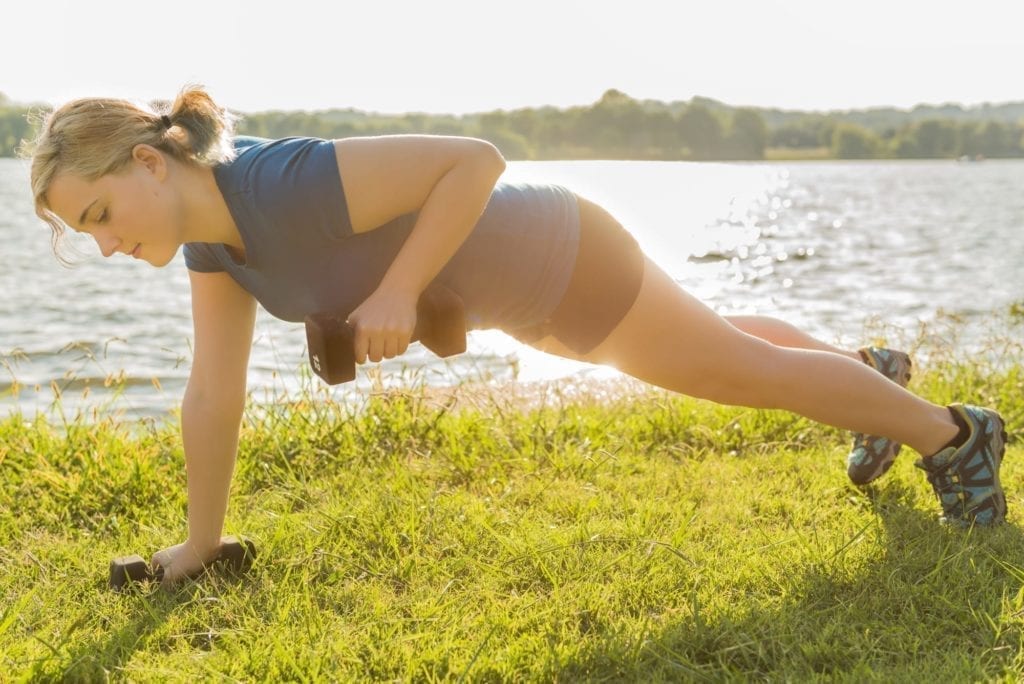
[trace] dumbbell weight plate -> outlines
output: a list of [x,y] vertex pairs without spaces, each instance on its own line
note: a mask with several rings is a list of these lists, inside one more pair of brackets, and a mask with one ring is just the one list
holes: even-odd
[[110,564],[110,572],[109,581],[110,587],[116,591],[120,591],[128,585],[134,582],[140,582],[153,579],[147,562],[137,555],[132,555],[113,559]]
[[243,572],[250,569],[256,556],[256,548],[254,542],[249,539],[230,536],[223,538],[218,556],[214,563],[223,563],[230,571]]

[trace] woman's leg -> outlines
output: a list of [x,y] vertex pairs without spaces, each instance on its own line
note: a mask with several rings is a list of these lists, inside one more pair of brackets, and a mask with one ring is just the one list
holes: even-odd
[[723,317],[733,326],[748,334],[766,341],[778,346],[811,350],[826,351],[843,355],[855,360],[860,360],[858,353],[854,351],[847,351],[828,344],[813,337],[784,321],[771,317],[756,315],[732,315]]
[[[791,324],[780,319],[758,315],[726,315],[724,319],[743,332],[771,343],[777,346],[830,352],[843,355],[855,360],[861,360],[858,352],[845,350],[823,342],[802,331]],[[580,356],[550,336],[530,345],[544,351],[576,360],[583,360]]]
[[[791,348],[770,342],[741,330],[687,293],[651,260],[647,258],[640,292],[631,309],[607,338],[591,352],[580,357],[548,337],[534,345],[549,352],[594,363],[610,365],[650,384],[723,404],[789,410],[822,423],[863,433],[883,436],[907,444],[926,456],[940,451],[959,431],[948,410],[911,394],[853,357],[820,349],[821,343],[801,333],[802,339],[813,343],[813,348]],[[768,337],[784,328],[765,324],[761,320],[758,329]]]

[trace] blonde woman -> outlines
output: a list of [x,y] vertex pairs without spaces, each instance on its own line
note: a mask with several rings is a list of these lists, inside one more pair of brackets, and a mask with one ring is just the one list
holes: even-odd
[[195,340],[194,359],[182,406],[182,431],[188,479],[188,539],[153,556],[168,583],[193,574],[216,554],[223,526],[246,392],[247,367],[257,301],[279,318],[300,322],[306,314],[326,310],[349,311],[358,363],[402,355],[410,342],[419,294],[432,282],[443,283],[463,298],[469,328],[500,328],[544,352],[611,366],[650,384],[724,404],[786,410],[857,433],[849,464],[851,477],[862,484],[884,473],[903,443],[917,450],[946,520],[960,525],[999,523],[1007,508],[998,476],[1006,437],[997,412],[969,405],[936,406],[904,390],[910,361],[902,353],[874,348],[848,353],[818,341],[783,322],[765,317],[721,317],[690,295],[641,252],[634,239],[602,208],[560,186],[500,183],[506,161],[491,144],[473,138],[411,135],[325,140],[298,138],[270,141],[232,137],[233,118],[200,87],[188,87],[165,110],[115,99],[79,99],[49,114],[31,150],[31,183],[37,214],[52,228],[55,241],[67,228],[93,237],[104,256],[125,255],[162,268],[183,248],[190,279]]

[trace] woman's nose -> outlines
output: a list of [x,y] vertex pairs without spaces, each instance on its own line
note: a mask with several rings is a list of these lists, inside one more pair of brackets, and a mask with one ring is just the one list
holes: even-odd
[[121,243],[121,240],[109,234],[98,234],[93,235],[101,252],[104,257],[110,257],[116,252],[118,247]]

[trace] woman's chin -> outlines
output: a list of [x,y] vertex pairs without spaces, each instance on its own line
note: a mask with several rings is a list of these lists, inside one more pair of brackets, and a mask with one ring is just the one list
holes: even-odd
[[152,255],[144,253],[140,255],[140,260],[151,266],[158,268],[161,268],[167,265],[173,260],[175,253],[167,254],[158,253]]

